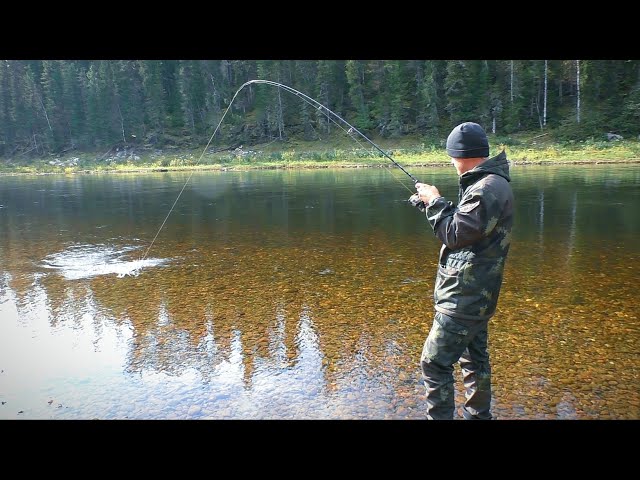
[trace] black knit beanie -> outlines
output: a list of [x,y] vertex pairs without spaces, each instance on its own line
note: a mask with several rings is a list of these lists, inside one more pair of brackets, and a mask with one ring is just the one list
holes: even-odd
[[455,127],[448,136],[446,144],[446,150],[449,156],[455,158],[464,158],[489,157],[489,148],[488,139],[484,130],[479,124],[471,122],[465,122]]

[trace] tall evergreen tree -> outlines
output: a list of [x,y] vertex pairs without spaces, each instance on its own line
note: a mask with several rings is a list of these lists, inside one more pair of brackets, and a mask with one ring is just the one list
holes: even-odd
[[[317,66],[314,61],[296,61],[294,72],[296,72],[295,83],[297,89],[308,95],[313,95],[314,86],[314,82],[317,75]],[[297,100],[296,102],[290,102],[294,105],[299,107],[303,136],[305,140],[312,140],[318,138],[318,134],[314,125],[315,121],[313,117],[315,113],[315,109],[306,102]],[[295,114],[296,107],[293,107],[291,112]]]
[[178,76],[178,86],[181,97],[181,106],[185,127],[190,131],[191,135],[195,135],[198,131],[197,124],[201,124],[202,118],[201,104],[203,94],[201,85],[196,86],[199,76],[199,63],[195,61],[187,60],[185,61],[179,61]]
[[403,73],[403,66],[407,63],[396,60],[392,61],[384,61],[383,66],[385,75],[384,79],[387,95],[382,96],[388,100],[387,107],[388,122],[384,133],[390,136],[396,137],[402,134],[405,123],[405,81]]
[[[332,110],[332,105],[330,101],[330,93],[333,80],[333,71],[334,62],[330,60],[321,60],[317,63],[316,90],[316,97],[318,101],[326,107]],[[318,109],[315,113],[319,131],[328,134],[331,132],[331,121],[329,116],[322,109]]]
[[62,150],[65,144],[65,134],[68,130],[67,119],[63,97],[63,83],[60,62],[55,60],[48,60],[43,61],[42,80],[42,84],[44,96],[44,104],[51,127],[51,138],[52,148],[56,151]]
[[104,117],[104,108],[101,101],[102,82],[99,76],[96,64],[91,64],[87,72],[86,92],[87,104],[86,102],[87,128],[88,135],[91,140],[91,145],[95,146],[102,143],[102,132],[104,124],[103,115]]
[[85,126],[86,120],[83,106],[84,102],[82,87],[82,70],[75,61],[67,61],[61,64],[61,70],[63,90],[62,100],[66,107],[65,111],[66,115],[65,122],[68,128],[68,139],[71,148],[76,148],[80,146],[84,146]]
[[416,119],[416,123],[419,130],[423,130],[429,133],[436,133],[439,125],[440,119],[438,104],[438,93],[436,73],[436,63],[433,61],[425,61],[424,64],[419,64],[416,73],[417,99],[418,97],[417,107],[418,113]]
[[456,124],[474,119],[475,115],[474,102],[472,95],[470,86],[472,81],[472,74],[470,61],[462,60],[452,60],[447,62],[445,84],[446,103],[445,108],[452,124]]
[[111,63],[114,88],[114,101],[118,115],[123,143],[128,144],[132,143],[135,144],[139,142],[144,132],[144,108],[142,78],[141,79],[137,62],[129,60],[124,60]]
[[165,128],[166,107],[165,102],[165,94],[162,79],[162,61],[156,60],[139,61],[139,71],[144,89],[144,96],[143,100],[145,111],[145,122],[147,129],[145,141],[156,143],[160,142]]
[[[254,104],[256,111],[256,118],[258,122],[262,127],[262,135],[270,139],[278,137],[281,138],[282,130],[279,128],[281,124],[281,115],[279,115],[279,101],[278,92],[279,88],[275,88],[264,85],[258,85],[256,90]],[[257,62],[257,75],[259,79],[270,80],[279,82],[280,75],[279,75],[277,62],[272,60],[261,60]]]
[[622,114],[620,120],[621,127],[618,129],[623,132],[631,134],[640,140],[640,135],[637,134],[637,127],[640,123],[640,67],[639,62],[635,61],[630,65],[629,77],[633,78],[629,94],[625,97],[622,110]]
[[372,124],[369,114],[369,108],[365,99],[365,67],[364,62],[356,60],[348,60],[345,65],[345,70],[349,91],[349,95],[353,107],[356,113],[354,124],[357,128],[367,130],[371,128]]

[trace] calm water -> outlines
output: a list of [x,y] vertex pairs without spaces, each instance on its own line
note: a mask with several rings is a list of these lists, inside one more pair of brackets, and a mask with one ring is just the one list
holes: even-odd
[[[182,173],[0,177],[0,418],[38,419],[268,419],[295,418],[424,419],[424,392],[420,380],[419,356],[433,317],[432,294],[439,244],[423,216],[404,201],[411,194],[396,179],[410,185],[397,169],[334,170],[195,173],[143,264],[139,262],[189,175]],[[640,259],[640,166],[597,165],[558,167],[512,167],[517,217],[497,313],[490,324],[495,416],[500,419],[639,419],[640,411],[638,263]],[[457,178],[453,168],[412,170],[420,180],[436,184],[444,195],[457,202]],[[463,391],[457,368],[458,403]]]

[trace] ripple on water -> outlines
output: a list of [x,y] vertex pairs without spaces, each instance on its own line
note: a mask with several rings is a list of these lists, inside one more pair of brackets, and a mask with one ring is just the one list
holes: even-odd
[[148,258],[141,260],[128,260],[129,253],[140,248],[139,246],[131,246],[117,247],[112,245],[100,244],[95,245],[89,244],[75,244],[60,252],[49,255],[43,260],[41,266],[48,269],[54,269],[68,280],[84,279],[102,275],[116,274],[120,278],[127,276],[137,276],[143,268],[158,266],[168,263],[168,259],[156,258]]

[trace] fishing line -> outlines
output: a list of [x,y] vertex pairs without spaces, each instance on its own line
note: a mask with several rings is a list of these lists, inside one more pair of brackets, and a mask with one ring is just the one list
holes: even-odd
[[[191,178],[194,172],[193,169],[179,193],[152,241],[147,249],[141,259],[144,260],[157,238],[178,201]],[[218,131],[226,115],[230,110],[231,106],[241,89],[249,83],[249,82],[244,84],[237,90],[215,129],[197,161],[196,160],[195,166],[199,163],[209,146],[215,135]]]
[[[208,141],[200,156],[193,166],[198,164],[206,152],[223,121],[240,91],[245,87],[251,84],[266,84],[278,87],[295,95],[312,106],[323,114],[363,148],[366,150],[365,146],[353,134],[357,134],[374,147],[379,152],[412,179],[415,185],[419,180],[408,172],[389,155],[376,144],[355,127],[327,107],[301,92],[291,87],[277,82],[267,80],[255,79],[246,82],[238,88]],[[141,259],[144,260],[155,242],[180,198],[195,171],[192,170],[161,225]],[[414,193],[392,173],[387,169],[392,176],[411,193]],[[332,116],[338,119],[350,128],[348,130],[342,125],[335,120]]]

